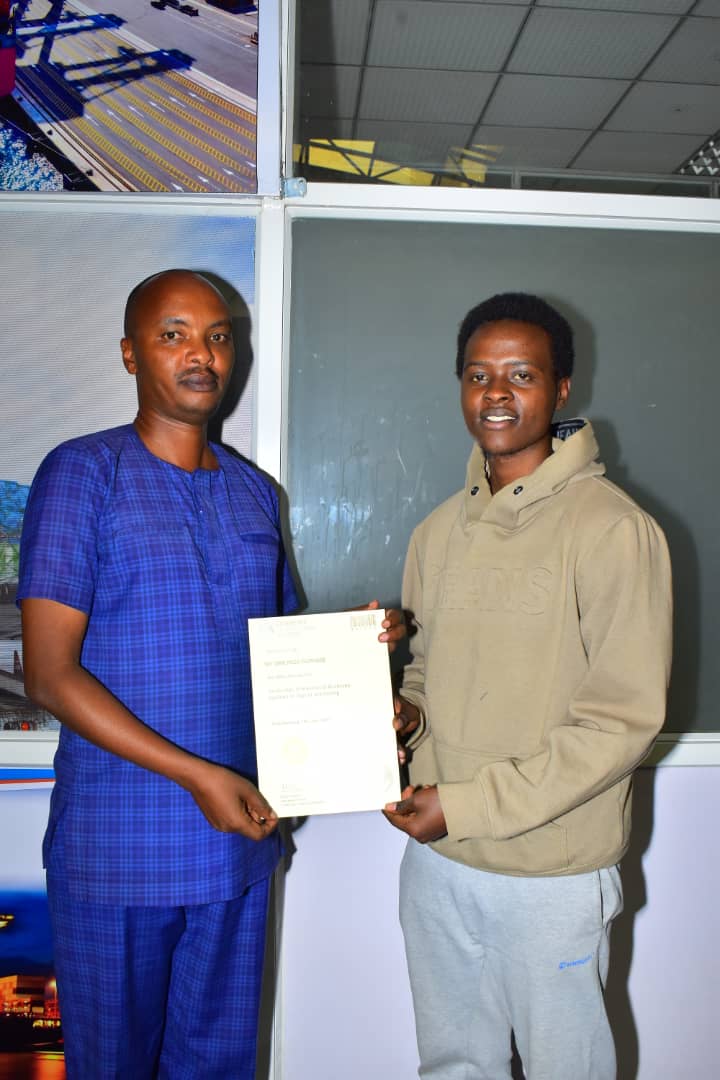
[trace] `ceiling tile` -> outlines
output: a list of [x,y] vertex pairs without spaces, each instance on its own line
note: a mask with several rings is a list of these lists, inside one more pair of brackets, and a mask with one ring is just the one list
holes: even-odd
[[586,76],[606,78],[636,78],[678,22],[674,16],[634,14],[620,12],[537,9],[530,15],[508,65],[508,71],[538,74]]
[[[536,0],[537,6],[542,7],[547,6],[552,7],[600,10],[608,11],[641,12],[665,14],[684,14],[691,9],[695,0]],[[705,2],[713,2],[720,3],[720,0],[705,0]]]
[[302,62],[349,64],[361,64],[364,57],[369,26],[370,0],[301,0],[297,5],[300,24],[300,56]]
[[720,85],[720,19],[691,19],[684,22],[648,69],[643,75],[643,79],[654,81],[705,83]]
[[302,65],[300,75],[299,109],[302,115],[341,116],[353,116],[356,109],[361,70],[359,67],[350,67],[319,65]]
[[699,145],[696,135],[601,131],[596,134],[573,163],[573,168],[628,173],[671,173],[680,167]]
[[[440,2],[445,3],[455,2],[463,4],[467,6],[484,6],[490,4],[497,4],[528,7],[532,6],[533,0],[440,0]],[[423,5],[432,2],[437,2],[437,0],[416,0],[414,1]]]
[[313,116],[301,118],[298,126],[301,140],[306,141],[310,138],[341,139],[348,139],[352,137],[353,127],[353,117],[331,117]]
[[371,65],[394,67],[433,68],[453,70],[499,71],[505,62],[513,42],[526,14],[526,8],[493,4],[472,5],[460,3],[424,2],[407,2],[403,0],[381,0],[375,12],[367,61]]
[[473,134],[473,144],[497,148],[494,165],[528,168],[563,168],[580,148],[591,132],[551,127],[508,127],[490,124],[481,124]]
[[483,123],[521,126],[593,129],[601,122],[629,86],[625,81],[511,74],[502,77],[488,109],[482,118]]
[[423,167],[432,168],[445,163],[450,148],[463,146],[472,133],[472,125],[407,123],[398,123],[390,121],[365,120],[358,123],[357,138],[377,140],[376,155],[391,161]]
[[365,75],[360,105],[360,116],[365,119],[382,119],[404,121],[474,123],[482,110],[498,76],[492,74],[469,72],[433,71],[409,69],[368,68]]
[[605,125],[606,130],[688,133],[710,136],[715,133],[720,125],[720,87],[689,84],[642,82],[635,85]]
[[591,131],[579,130],[481,125],[473,134],[473,143],[496,148],[494,166],[554,168],[564,168],[589,136]]

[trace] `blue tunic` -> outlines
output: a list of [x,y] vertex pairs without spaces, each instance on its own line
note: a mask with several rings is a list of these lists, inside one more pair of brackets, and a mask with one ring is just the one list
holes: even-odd
[[[80,663],[147,725],[192,753],[257,779],[246,619],[287,613],[298,605],[279,533],[277,498],[270,484],[251,466],[213,444],[220,469],[187,472],[150,454],[131,424],[66,442],[49,454],[36,474],[26,510],[22,537],[18,598],[47,598],[86,612],[88,623]],[[259,842],[212,829],[188,793],[172,782],[110,754],[63,727],[55,760],[56,781],[45,843],[46,866],[62,862],[70,895],[99,903],[157,905],[203,904],[229,899],[273,871],[279,853],[276,835]]]

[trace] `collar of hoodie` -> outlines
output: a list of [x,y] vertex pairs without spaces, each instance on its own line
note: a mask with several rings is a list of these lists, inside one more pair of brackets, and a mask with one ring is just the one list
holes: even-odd
[[604,474],[605,468],[597,459],[599,449],[590,423],[582,417],[563,421],[553,425],[552,454],[529,476],[519,478],[492,495],[485,469],[485,455],[478,445],[474,446],[468,462],[464,495],[464,522],[469,527],[481,520],[509,529],[516,528],[541,508],[542,502],[568,485],[589,476]]

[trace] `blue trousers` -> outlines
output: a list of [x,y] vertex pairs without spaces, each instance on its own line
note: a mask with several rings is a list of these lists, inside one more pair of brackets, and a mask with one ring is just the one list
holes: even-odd
[[617,867],[569,876],[524,878],[488,873],[457,863],[409,839],[400,872],[400,910],[414,1004],[420,1060],[419,1075],[436,1080],[511,1080],[511,1032],[515,1037],[527,1080],[614,1080],[616,1073],[614,1044],[605,1009],[603,991],[608,970],[610,926],[623,905]]
[[48,874],[48,896],[53,929],[56,975],[63,1024],[67,1080],[254,1080],[257,1029],[269,887],[269,878],[253,885],[240,897],[227,902],[171,908],[125,907],[84,902],[71,897],[57,876]]

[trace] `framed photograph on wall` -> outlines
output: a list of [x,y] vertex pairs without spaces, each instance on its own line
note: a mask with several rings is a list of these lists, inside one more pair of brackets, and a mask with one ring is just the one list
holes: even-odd
[[[259,13],[255,0],[0,0],[0,190],[98,191],[255,194],[258,190],[257,117],[265,124],[280,126],[272,104],[258,107]],[[276,73],[279,50],[277,26],[263,14],[263,48],[274,54]]]
[[91,200],[68,196],[0,198],[0,257],[11,270],[7,277],[0,327],[6,359],[0,431],[0,766],[50,766],[57,741],[58,722],[29,703],[23,692],[20,617],[15,602],[23,513],[35,470],[49,451],[68,438],[132,422],[137,406],[134,379],[124,370],[119,347],[126,296],[140,280],[163,269],[183,267],[205,274],[221,290],[232,312],[235,359],[233,378],[220,412],[210,423],[210,437],[245,457],[252,457],[256,380],[251,339],[255,294],[255,208],[246,204],[209,206],[207,199],[195,206],[172,199],[94,195]]

